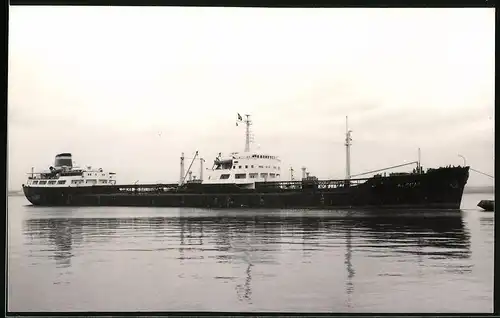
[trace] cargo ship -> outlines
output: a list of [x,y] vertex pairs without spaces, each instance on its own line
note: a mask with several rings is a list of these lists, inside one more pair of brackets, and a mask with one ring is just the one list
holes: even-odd
[[[285,181],[279,157],[272,154],[250,149],[250,114],[245,119],[239,113],[237,122],[246,124],[245,152],[233,152],[227,155],[218,154],[211,167],[203,169],[204,159],[196,152],[187,170],[185,168],[186,157],[181,154],[179,182],[167,184],[117,184],[115,173],[89,167],[74,167],[72,153],[61,153],[56,155],[54,165],[45,171],[35,173],[33,167],[26,183],[22,185],[24,194],[30,203],[40,206],[126,206],[159,207],[243,208],[320,208],[325,209],[340,208],[397,209],[459,209],[465,185],[469,175],[469,167],[454,167],[450,166],[424,170],[420,163],[420,153],[417,161],[356,175],[350,174],[350,150],[352,139],[346,120],[346,177],[338,180],[320,180],[302,168],[302,179],[294,180],[293,169],[290,169],[290,179]],[[417,165],[411,173],[380,173],[368,178],[359,178],[359,176],[412,164]],[[192,167],[195,160],[200,162],[200,173],[198,178],[192,176]]]

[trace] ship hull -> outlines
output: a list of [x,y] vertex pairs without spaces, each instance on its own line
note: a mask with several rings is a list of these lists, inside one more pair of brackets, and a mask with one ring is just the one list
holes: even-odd
[[490,211],[494,211],[494,200],[482,200],[476,205],[481,208],[485,211],[492,212]]
[[[81,187],[41,187],[23,186],[24,195],[33,205],[50,206],[120,206],[163,207],[244,208],[316,208],[329,209],[333,208],[402,209],[419,209],[447,210],[460,208],[463,190],[468,178],[468,167],[459,168],[442,168],[423,174],[414,174],[399,176],[372,178],[353,184],[354,181],[322,181],[310,184],[302,182],[300,189],[285,188],[279,183],[265,183],[257,185],[255,189],[241,189],[229,186],[210,186],[201,184],[165,191],[163,185],[105,186]],[[333,183],[337,186],[329,188]],[[344,183],[343,187],[338,185]]]

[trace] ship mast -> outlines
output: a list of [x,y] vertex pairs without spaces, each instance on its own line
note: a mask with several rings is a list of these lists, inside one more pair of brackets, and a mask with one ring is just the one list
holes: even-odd
[[421,174],[419,173],[423,172],[421,170],[421,151],[419,147],[418,149],[418,158],[417,169],[417,173]]
[[184,152],[182,152],[180,160],[180,173],[179,186],[182,185],[184,176],[184,162],[185,158],[184,156]]
[[249,152],[250,150],[250,126],[252,123],[250,119],[250,115],[246,114],[245,113],[246,118],[244,122],[245,122],[246,126],[246,133],[245,148],[245,152]]
[[200,175],[199,179],[202,180],[203,180],[203,164],[205,161],[205,159],[201,158],[200,159]]
[[243,119],[239,113],[237,114],[238,118],[236,124],[236,126],[238,126],[238,122],[244,122],[246,126],[246,130],[245,137],[246,135],[245,144],[245,152],[249,152],[250,151],[250,147],[251,137],[250,125],[252,125],[252,121],[250,119],[250,115],[248,114],[243,115],[247,117],[246,118],[244,121]]
[[348,118],[346,115],[346,137],[345,141],[346,151],[346,180],[350,179],[351,178],[350,171],[350,149],[352,138],[351,139],[351,134],[352,130],[349,130],[348,127]]

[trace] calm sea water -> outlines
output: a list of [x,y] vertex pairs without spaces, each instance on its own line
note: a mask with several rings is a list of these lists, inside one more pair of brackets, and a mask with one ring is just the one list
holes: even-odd
[[490,212],[483,212],[475,206],[480,199],[492,198],[493,194],[464,194],[462,213],[432,213],[280,210],[255,211],[249,210],[219,210],[164,208],[55,208],[33,207],[22,197],[8,197],[8,310],[13,311],[262,311],[357,312],[493,312],[493,271],[494,215]]

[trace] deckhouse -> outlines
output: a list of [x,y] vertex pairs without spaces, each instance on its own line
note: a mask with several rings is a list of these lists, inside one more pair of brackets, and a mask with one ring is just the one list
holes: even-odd
[[111,172],[104,172],[103,169],[92,169],[92,167],[81,168],[73,166],[72,155],[69,153],[62,153],[57,155],[56,154],[54,166],[52,166],[46,171],[36,173],[32,171],[27,181],[26,186],[46,187],[68,187],[85,186],[108,185],[115,185],[116,183],[115,173]]
[[[208,172],[206,176],[202,181],[203,184],[230,184],[246,185],[250,188],[253,188],[255,182],[281,181],[281,161],[278,157],[268,153],[264,153],[250,150],[250,126],[252,123],[249,118],[250,115],[245,115],[246,133],[245,151],[243,153],[233,152],[226,156],[218,155],[211,168],[207,168]],[[243,121],[240,115],[239,117],[240,121]]]
[[203,180],[203,183],[217,184],[222,183],[249,184],[253,184],[254,182],[279,181],[281,176],[281,161],[277,156],[256,152],[246,152],[242,153],[233,153],[226,157],[219,156],[214,162],[213,167],[209,169],[206,179]]

